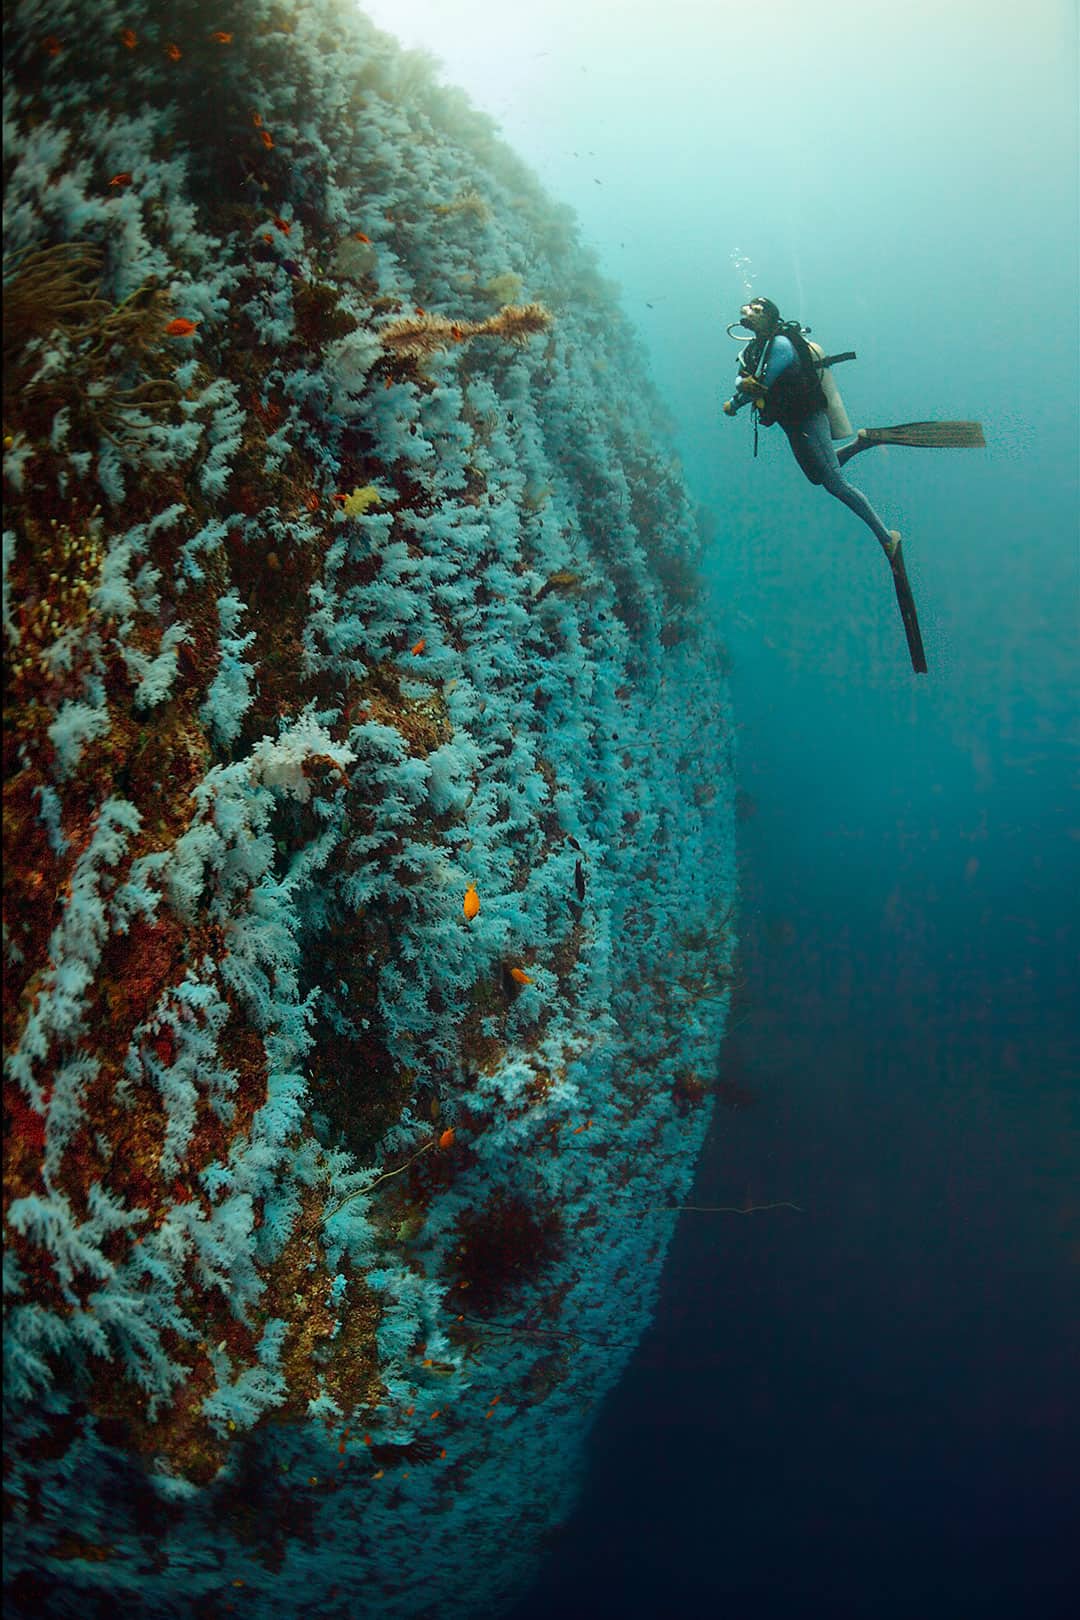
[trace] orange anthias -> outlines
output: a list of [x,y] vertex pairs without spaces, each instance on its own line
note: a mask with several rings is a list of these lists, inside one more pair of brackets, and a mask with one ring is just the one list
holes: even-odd
[[516,982],[522,984],[531,984],[535,981],[522,969],[516,966],[510,969],[510,976]]
[[480,907],[480,900],[474,883],[470,884],[465,893],[463,904],[463,909],[466,920],[470,921],[478,914]]

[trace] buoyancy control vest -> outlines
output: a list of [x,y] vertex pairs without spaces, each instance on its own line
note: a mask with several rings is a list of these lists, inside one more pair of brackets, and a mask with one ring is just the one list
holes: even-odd
[[794,426],[820,411],[828,410],[828,402],[820,379],[818,363],[796,322],[783,322],[771,335],[755,337],[742,352],[739,369],[744,376],[760,375],[766,367],[771,346],[775,337],[781,335],[791,341],[796,353],[796,363],[789,365],[763,394],[758,405],[758,420],[766,428],[776,422],[785,427]]

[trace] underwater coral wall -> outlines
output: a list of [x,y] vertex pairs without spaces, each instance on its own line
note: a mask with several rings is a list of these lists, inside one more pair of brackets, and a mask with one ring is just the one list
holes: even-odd
[[721,646],[698,593],[701,533],[635,340],[575,225],[462,96],[347,5],[248,0],[228,15],[204,5],[18,0],[6,8],[4,80],[4,1201],[5,1583],[13,1616],[494,1615],[523,1589],[547,1533],[571,1511],[591,1414],[641,1337],[704,1132],[733,969],[732,729]]

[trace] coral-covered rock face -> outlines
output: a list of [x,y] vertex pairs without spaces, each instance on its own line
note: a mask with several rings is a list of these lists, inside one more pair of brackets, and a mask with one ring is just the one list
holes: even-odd
[[241,1600],[263,1615],[379,1613],[493,1611],[518,1589],[571,1484],[588,1408],[616,1377],[649,1313],[672,1221],[710,1115],[698,1073],[712,1072],[732,977],[731,757],[723,659],[697,594],[698,530],[632,337],[569,219],[458,95],[344,4],[250,0],[226,29],[193,0],[158,9],[14,0],[6,24],[3,468],[6,1573],[13,1614],[217,1615]]

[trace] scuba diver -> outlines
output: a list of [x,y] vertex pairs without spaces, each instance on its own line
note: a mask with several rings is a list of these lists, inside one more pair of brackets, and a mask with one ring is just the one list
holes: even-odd
[[887,528],[865,495],[846,480],[841,468],[852,456],[879,444],[945,448],[982,446],[985,442],[980,423],[963,421],[906,423],[890,427],[860,429],[853,442],[837,450],[832,439],[852,437],[852,430],[828,367],[857,357],[851,352],[827,357],[818,345],[807,341],[807,332],[798,321],[783,320],[774,301],[755,295],[740,311],[740,317],[727,328],[730,336],[735,325],[754,335],[741,352],[735,393],[722,407],[730,417],[750,403],[755,415],[755,456],[757,452],[757,427],[781,424],[800,468],[812,484],[821,486],[855,512],[876,537],[889,559],[914,671],[925,674],[927,666],[913,600],[902,555],[900,532]]
[[875,535],[891,561],[901,540],[899,532],[886,527],[864,494],[846,481],[841,470],[844,460],[870,444],[860,440],[838,453],[834,448],[828,401],[822,379],[821,352],[814,353],[797,321],[782,321],[777,305],[769,299],[755,296],[740,312],[740,324],[755,335],[740,354],[735,396],[723,404],[724,413],[732,417],[748,403],[756,409],[758,424],[768,427],[777,422],[783,427],[798,464],[809,481],[824,488],[856,513]]

